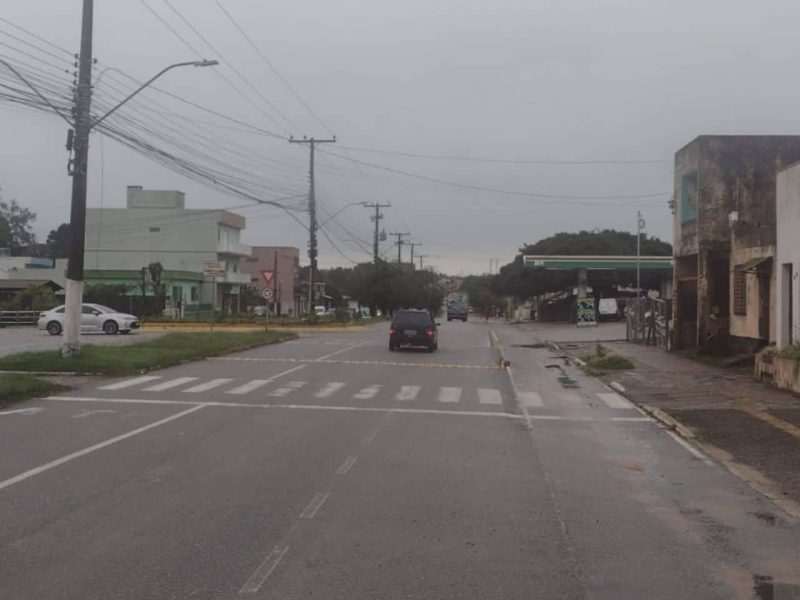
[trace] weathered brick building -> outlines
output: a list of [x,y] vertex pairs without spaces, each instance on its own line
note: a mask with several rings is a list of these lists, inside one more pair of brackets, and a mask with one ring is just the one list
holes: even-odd
[[776,244],[776,173],[785,166],[800,160],[800,136],[699,136],[676,153],[674,177],[675,193],[674,228],[675,285],[673,320],[674,346],[680,348],[705,347],[734,347],[751,350],[775,339],[775,270],[773,266]]

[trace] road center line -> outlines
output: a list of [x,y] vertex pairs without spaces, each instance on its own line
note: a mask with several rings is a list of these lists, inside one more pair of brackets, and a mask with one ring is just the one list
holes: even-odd
[[205,404],[199,404],[189,409],[115,437],[72,453],[40,466],[27,471],[4,481],[0,482],[0,490],[7,488],[13,485],[71,461],[94,452],[144,432],[178,419],[205,408]]
[[239,592],[239,594],[253,594],[257,593],[281,561],[289,549],[288,545],[283,547],[275,547],[268,555],[246,582]]
[[330,494],[330,492],[322,492],[315,495],[315,496],[299,516],[302,519],[313,519],[316,514],[325,502]]
[[315,361],[322,361],[330,358],[336,355],[350,351],[362,346],[366,345],[367,342],[361,342],[342,349],[338,350],[315,359]]
[[376,428],[367,433],[363,439],[362,440],[362,445],[370,445],[374,440],[378,432],[378,429]]
[[342,464],[337,470],[336,473],[342,475],[347,474],[351,469],[354,465],[358,459],[358,456],[348,456]]

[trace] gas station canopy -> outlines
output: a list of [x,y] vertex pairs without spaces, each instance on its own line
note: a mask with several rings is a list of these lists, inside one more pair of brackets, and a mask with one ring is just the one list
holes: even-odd
[[[523,255],[523,264],[525,268],[549,270],[576,270],[584,269],[588,271],[597,270],[635,270],[637,266],[637,256],[587,256]],[[640,270],[648,270],[673,271],[673,258],[668,256],[640,256],[639,260]]]

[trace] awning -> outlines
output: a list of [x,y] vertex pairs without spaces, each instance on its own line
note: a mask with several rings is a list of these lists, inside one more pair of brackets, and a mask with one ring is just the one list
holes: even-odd
[[736,265],[734,269],[747,272],[752,272],[767,271],[771,269],[773,258],[774,257],[769,256],[765,257],[754,258],[741,265]]

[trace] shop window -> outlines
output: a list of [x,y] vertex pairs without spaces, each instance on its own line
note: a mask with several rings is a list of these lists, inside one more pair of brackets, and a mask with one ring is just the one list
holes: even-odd
[[733,313],[736,315],[747,315],[747,297],[746,272],[742,265],[734,267],[733,280]]

